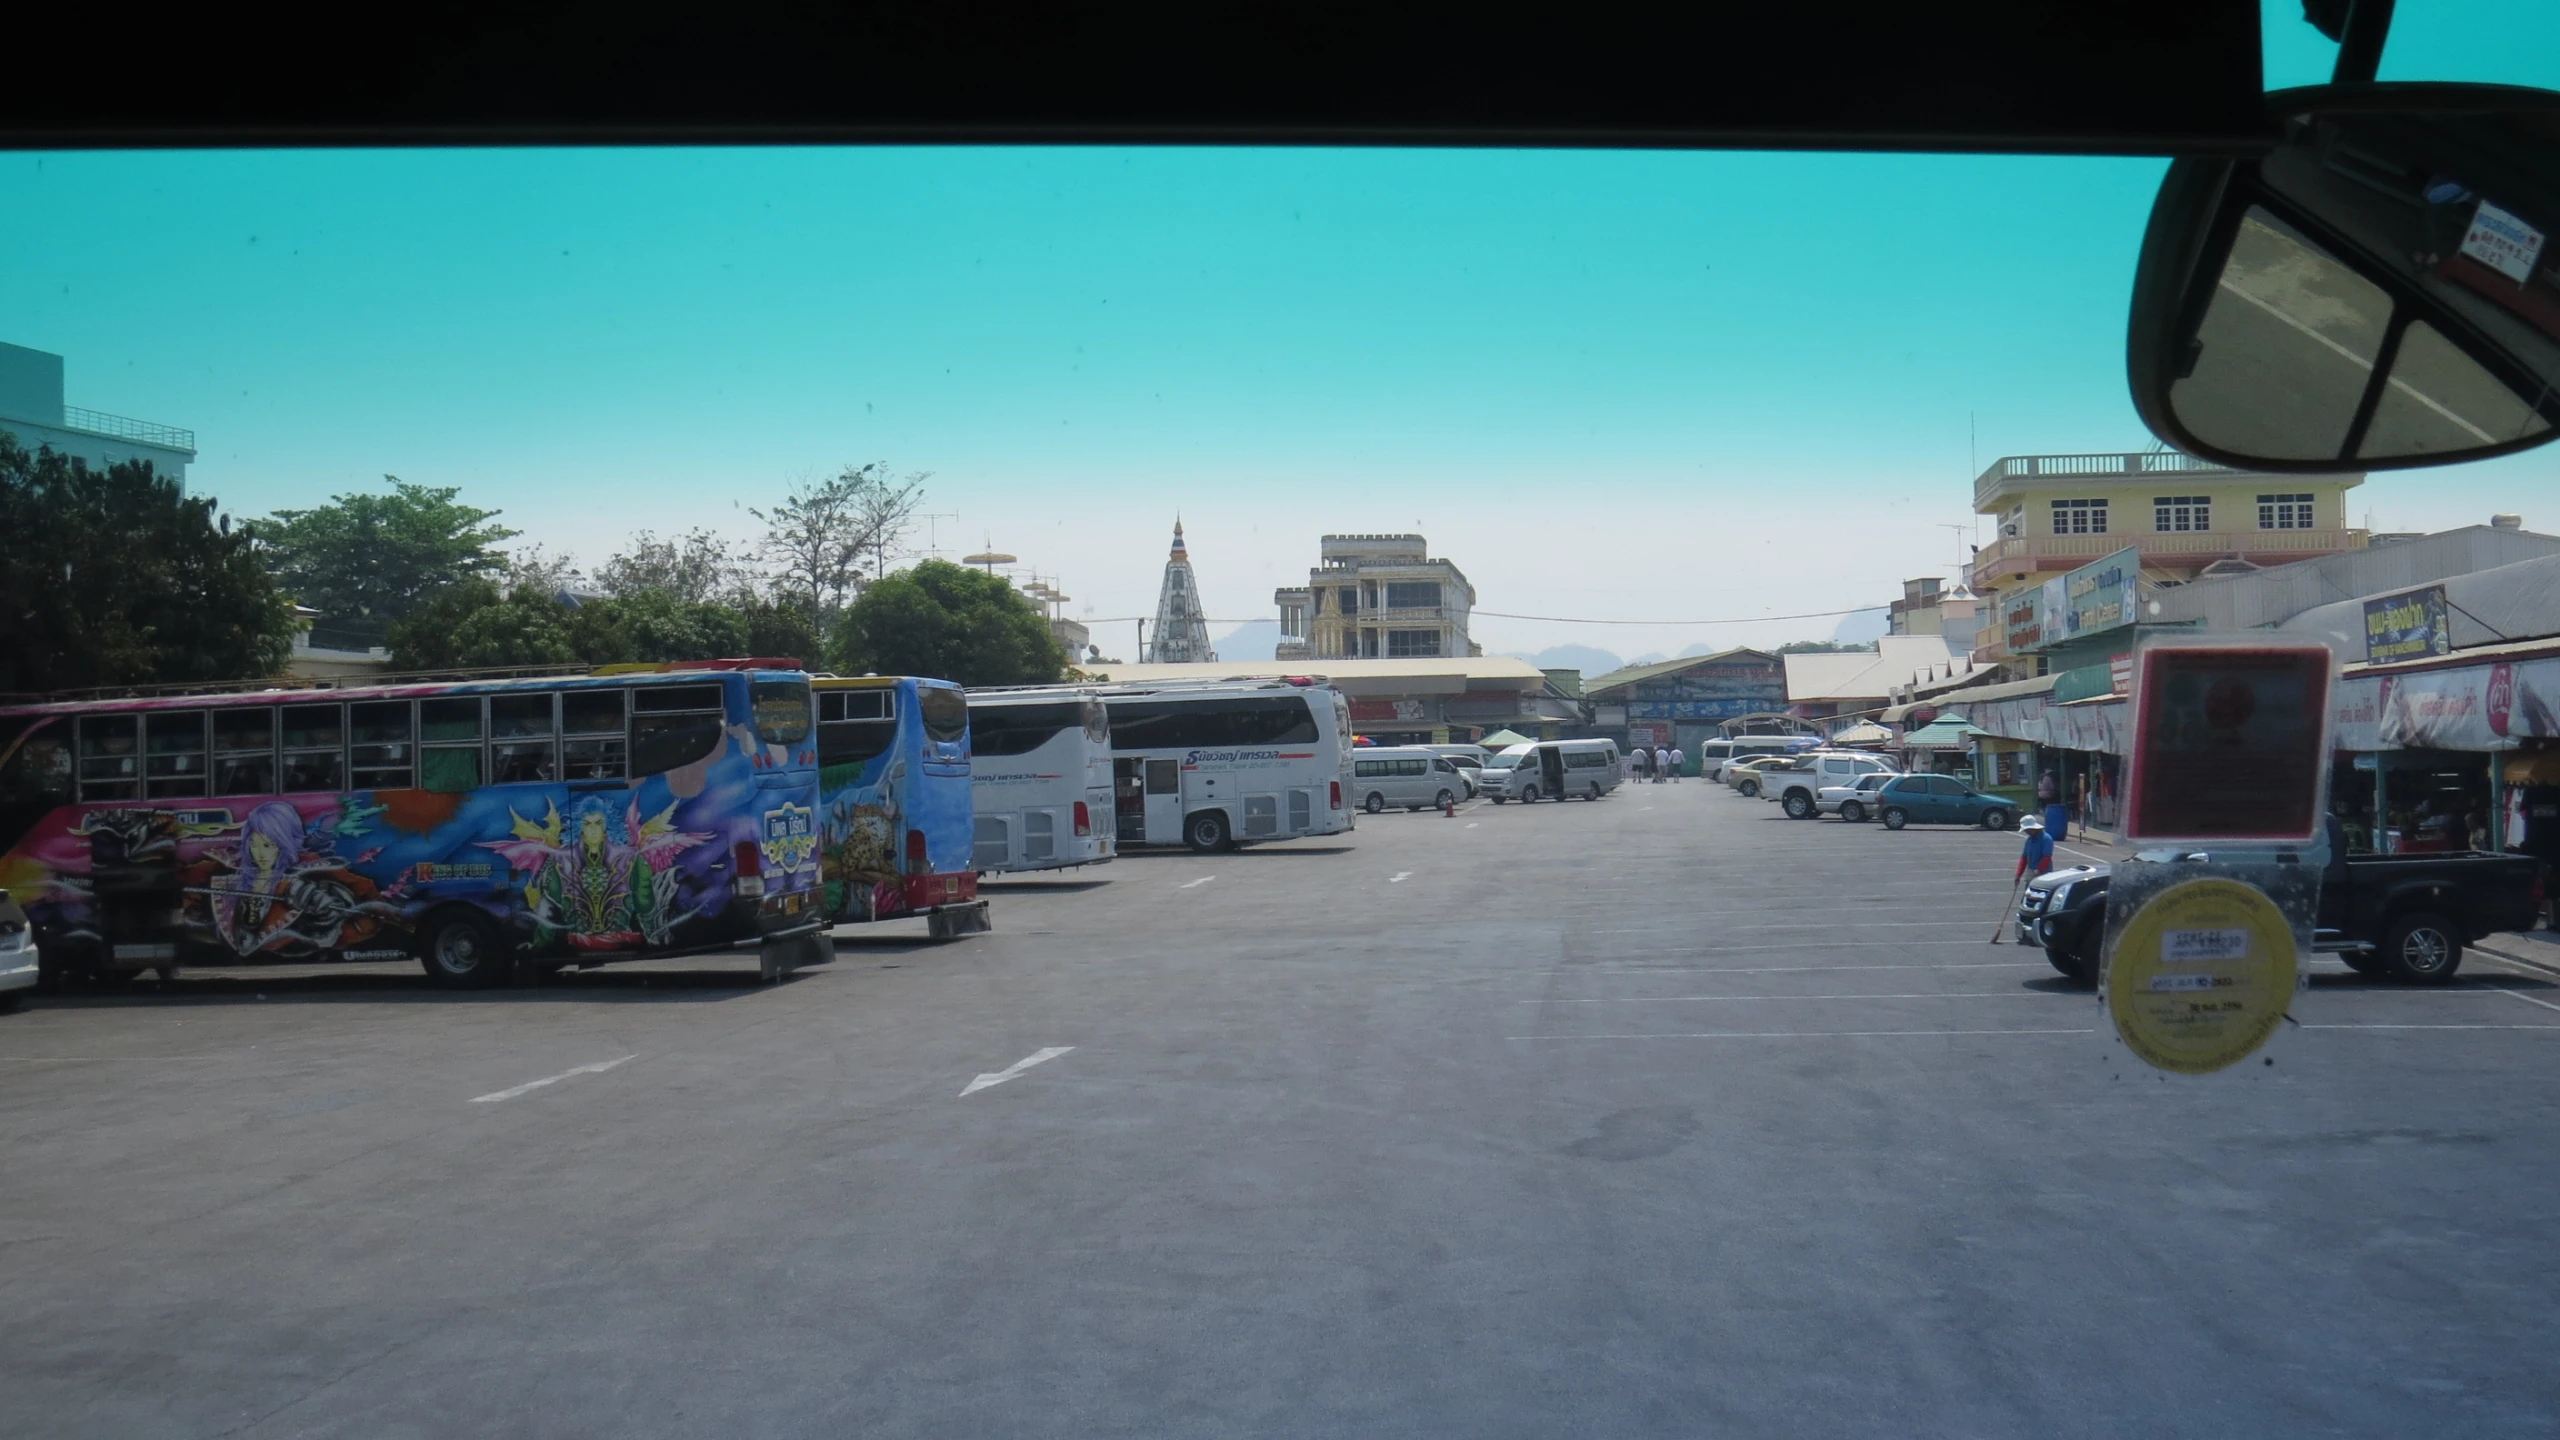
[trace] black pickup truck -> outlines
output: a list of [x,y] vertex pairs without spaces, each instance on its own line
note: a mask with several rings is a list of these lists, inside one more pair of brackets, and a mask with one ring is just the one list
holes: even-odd
[[[2475,852],[2407,855],[2348,854],[2337,820],[2330,820],[2330,863],[2322,875],[2315,950],[2336,956],[2358,972],[2416,984],[2442,984],[2456,975],[2465,946],[2488,934],[2533,928],[2543,902],[2539,862],[2532,857]],[[2095,979],[2103,934],[2110,866],[2081,866],[2037,878],[2025,888],[2016,917],[2016,938],[2021,945],[2041,947],[2055,970],[2078,981]]]

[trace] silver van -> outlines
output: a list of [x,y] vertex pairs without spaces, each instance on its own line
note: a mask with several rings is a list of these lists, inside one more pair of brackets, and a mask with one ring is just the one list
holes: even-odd
[[1468,795],[1468,784],[1453,761],[1423,746],[1355,747],[1352,756],[1352,784],[1348,793],[1353,803],[1375,815],[1393,804],[1412,810],[1449,805]]
[[1623,778],[1621,752],[1613,739],[1579,739],[1525,743],[1508,747],[1488,760],[1481,780],[1486,794],[1498,804],[1515,798],[1525,803],[1543,799],[1582,798],[1594,801],[1617,788]]

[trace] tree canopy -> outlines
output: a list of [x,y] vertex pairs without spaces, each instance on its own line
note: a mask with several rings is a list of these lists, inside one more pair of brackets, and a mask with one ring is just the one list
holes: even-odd
[[0,691],[28,692],[134,683],[265,678],[281,668],[292,648],[293,611],[266,574],[249,526],[233,527],[210,498],[190,497],[145,461],[88,469],[49,449],[30,452],[0,431],[0,531],[10,550],[0,569],[0,620]]
[[275,579],[297,602],[322,612],[315,629],[334,633],[344,645],[378,643],[392,624],[406,617],[438,591],[468,580],[505,574],[509,559],[495,547],[519,532],[489,523],[502,512],[456,503],[457,487],[430,487],[386,476],[390,493],[341,493],[323,507],[277,511],[261,533]]
[[945,678],[970,686],[1052,683],[1060,679],[1068,659],[1031,601],[999,577],[945,561],[929,560],[871,583],[848,607],[833,632],[833,661],[844,673],[904,674]]

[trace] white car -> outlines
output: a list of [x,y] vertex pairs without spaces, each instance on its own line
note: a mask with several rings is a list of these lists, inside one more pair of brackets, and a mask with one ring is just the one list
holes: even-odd
[[1798,756],[1790,766],[1761,766],[1756,784],[1761,799],[1778,803],[1790,819],[1811,819],[1817,816],[1817,798],[1824,787],[1853,784],[1861,775],[1892,771],[1892,765],[1875,755],[1858,752],[1817,751]]
[[1873,793],[1901,772],[1875,771],[1860,775],[1849,783],[1823,786],[1816,797],[1817,813],[1836,815],[1843,820],[1854,823],[1866,820],[1874,808]]
[[40,976],[38,953],[27,917],[5,890],[0,892],[0,1015],[14,1009],[26,992],[37,986]]

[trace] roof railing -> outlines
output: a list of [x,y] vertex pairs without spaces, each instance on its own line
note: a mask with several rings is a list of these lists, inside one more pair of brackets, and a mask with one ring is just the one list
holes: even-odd
[[100,437],[124,439],[192,453],[196,450],[196,435],[190,430],[65,404],[61,428]]

